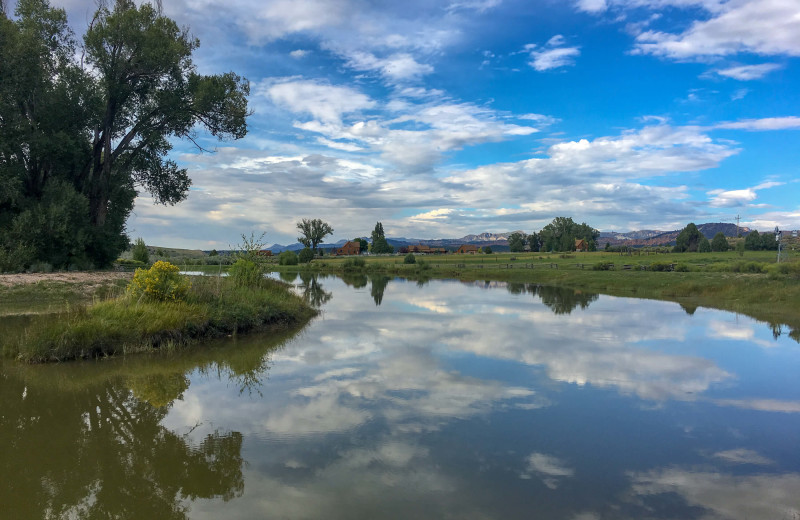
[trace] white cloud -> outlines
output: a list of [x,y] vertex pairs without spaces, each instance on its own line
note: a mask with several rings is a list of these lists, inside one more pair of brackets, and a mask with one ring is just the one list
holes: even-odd
[[307,80],[298,80],[279,83],[266,87],[265,94],[277,104],[285,107],[294,112],[307,113],[325,122],[335,122],[340,121],[343,115],[375,107],[376,103],[367,96],[349,87],[334,86]]
[[770,465],[774,464],[774,461],[767,458],[752,450],[741,448],[728,450],[715,453],[713,456],[730,463],[737,464]]
[[632,474],[632,491],[639,496],[666,494],[678,494],[690,505],[708,510],[707,518],[722,518],[734,520],[741,520],[757,518],[790,518],[800,515],[800,502],[796,493],[800,486],[800,475],[794,473],[753,475],[731,475],[720,473],[696,471],[678,468],[671,468]]
[[749,119],[732,122],[722,123],[715,125],[714,128],[723,129],[736,129],[754,131],[783,130],[790,129],[800,129],[800,117],[794,116],[788,116],[784,117],[776,117],[756,119]]
[[753,201],[757,198],[757,191],[783,185],[783,182],[770,181],[765,182],[753,187],[736,190],[729,190],[717,189],[706,192],[711,197],[710,202],[710,207],[733,207],[740,206]]
[[528,477],[528,473],[534,473],[540,476],[545,485],[551,489],[556,489],[560,483],[560,480],[567,477],[572,477],[574,474],[574,470],[566,466],[563,461],[555,457],[541,453],[533,452],[527,459],[527,473],[522,475],[523,478]]
[[800,40],[797,36],[800,32],[800,5],[792,0],[737,0],[726,2],[674,1],[650,3],[651,8],[660,4],[677,5],[683,7],[694,5],[702,6],[712,14],[711,19],[694,21],[683,33],[671,33],[653,30],[644,31],[636,36],[635,50],[641,53],[677,59],[692,59],[702,57],[731,55],[744,52],[762,55],[779,55],[800,56]]
[[414,80],[433,72],[433,67],[427,64],[418,63],[410,53],[399,53],[393,54],[385,58],[378,58],[374,55],[368,52],[354,52],[347,55],[348,65],[356,70],[365,71],[377,71],[388,80],[393,83]]
[[576,57],[580,55],[580,47],[564,47],[565,41],[563,35],[555,35],[542,47],[538,47],[534,44],[529,44],[525,46],[524,50],[528,52],[531,59],[529,65],[539,72],[558,68],[566,66],[574,65]]
[[425,221],[432,220],[441,219],[452,213],[453,213],[454,209],[445,208],[433,210],[415,215],[409,218],[409,220],[416,221]]
[[604,12],[608,7],[606,0],[576,0],[576,7],[581,11],[582,11],[594,14]]
[[306,56],[310,53],[310,51],[302,49],[298,49],[291,51],[289,54],[291,57],[296,59],[300,59]]
[[782,68],[782,65],[771,63],[763,63],[765,64],[751,65],[746,65],[731,67],[724,69],[719,69],[715,71],[718,75],[728,77],[739,80],[744,81],[759,79],[771,72]]

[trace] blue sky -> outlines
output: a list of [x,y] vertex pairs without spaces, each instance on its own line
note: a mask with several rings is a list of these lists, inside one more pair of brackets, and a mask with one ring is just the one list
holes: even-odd
[[[176,143],[173,157],[189,168],[194,184],[188,200],[176,206],[158,206],[141,193],[128,226],[130,234],[157,245],[211,249],[237,243],[242,233],[266,231],[267,242],[294,243],[296,220],[321,217],[333,226],[335,239],[367,235],[379,220],[390,237],[438,238],[484,232],[537,231],[557,216],[568,216],[603,230],[677,229],[689,222],[733,222],[738,213],[742,224],[760,229],[800,227],[800,0],[579,0],[575,1],[435,0],[164,0],[164,11],[202,40],[195,61],[201,73],[237,72],[251,81],[249,136],[237,142],[205,142],[217,152],[200,154],[185,143]],[[63,0],[75,28],[84,27],[94,2]]]

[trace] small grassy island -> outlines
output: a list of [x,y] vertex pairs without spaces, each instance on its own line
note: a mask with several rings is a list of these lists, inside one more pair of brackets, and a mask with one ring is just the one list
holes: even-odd
[[196,277],[192,280],[180,274],[177,266],[163,261],[156,262],[149,270],[138,269],[123,295],[60,314],[57,320],[48,315],[35,319],[19,336],[0,339],[4,355],[31,363],[37,363],[90,358],[176,348],[201,340],[263,329],[267,327],[297,325],[311,318],[316,312],[280,282],[264,278],[261,266],[241,258],[231,268],[227,277]]

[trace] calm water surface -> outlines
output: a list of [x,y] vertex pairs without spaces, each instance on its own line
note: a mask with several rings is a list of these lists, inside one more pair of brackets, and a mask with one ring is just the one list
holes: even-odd
[[[149,519],[356,518],[729,519],[798,519],[800,512],[800,345],[784,334],[745,317],[707,309],[685,309],[674,303],[608,297],[523,284],[432,281],[425,284],[382,277],[289,278],[323,313],[299,333],[221,341],[190,353],[35,367],[6,363],[0,367],[0,518],[136,518]],[[17,329],[2,318],[0,334]]]

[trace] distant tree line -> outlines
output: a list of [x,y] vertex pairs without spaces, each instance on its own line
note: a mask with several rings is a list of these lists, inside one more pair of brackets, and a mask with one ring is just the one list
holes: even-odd
[[576,241],[580,239],[585,240],[588,251],[596,251],[600,232],[585,223],[578,224],[568,217],[557,217],[543,228],[539,233],[535,232],[529,235],[521,232],[512,233],[508,238],[510,252],[521,252],[527,249],[534,252],[543,251],[570,252],[576,250]]

